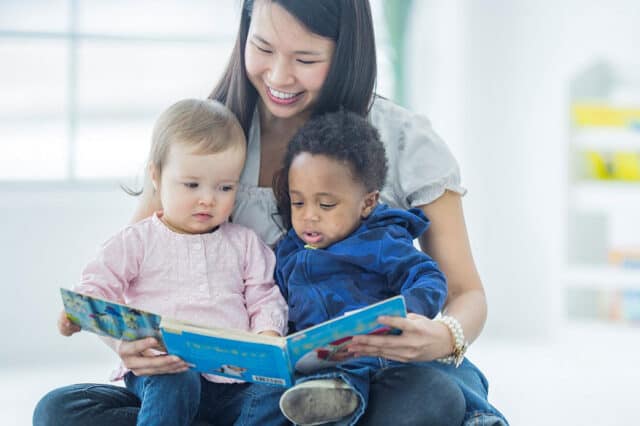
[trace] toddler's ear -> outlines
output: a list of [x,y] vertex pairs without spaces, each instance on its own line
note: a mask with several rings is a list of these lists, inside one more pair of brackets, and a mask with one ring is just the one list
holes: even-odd
[[371,213],[377,205],[379,198],[379,191],[375,190],[365,195],[364,202],[363,210],[361,216],[362,219],[366,219]]
[[155,192],[156,191],[157,191],[159,184],[160,175],[157,169],[153,163],[149,161],[148,168],[148,172],[152,186]]

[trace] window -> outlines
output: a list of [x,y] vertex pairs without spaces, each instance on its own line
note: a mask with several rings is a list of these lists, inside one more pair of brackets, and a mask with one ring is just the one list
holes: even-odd
[[[239,18],[240,0],[109,0],[32,0],[28,2],[7,0],[0,3],[0,167],[0,181],[61,181],[110,180],[141,175],[146,157],[153,124],[159,112],[180,98],[207,96],[222,72],[232,47]],[[380,54],[379,93],[387,86],[384,56]],[[373,1],[374,11],[377,20],[378,1]],[[380,24],[376,23],[377,34],[384,34]],[[382,36],[380,47],[384,50],[385,42]]]

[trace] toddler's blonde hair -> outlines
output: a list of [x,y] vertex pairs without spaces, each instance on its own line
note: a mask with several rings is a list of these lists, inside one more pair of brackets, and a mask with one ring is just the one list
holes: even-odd
[[151,148],[149,156],[149,162],[160,174],[166,161],[170,146],[174,143],[186,144],[194,147],[194,153],[206,155],[221,152],[231,148],[245,148],[246,143],[243,130],[234,114],[220,102],[213,100],[186,99],[177,102],[164,111],[157,120],[153,131]]

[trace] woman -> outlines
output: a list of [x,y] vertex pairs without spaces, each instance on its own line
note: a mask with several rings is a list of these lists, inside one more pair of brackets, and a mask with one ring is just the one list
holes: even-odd
[[[375,43],[369,3],[363,0],[245,0],[236,42],[227,69],[211,96],[225,103],[238,117],[247,135],[248,143],[247,162],[241,180],[232,220],[253,228],[270,245],[283,234],[271,187],[273,177],[280,167],[287,143],[296,131],[309,117],[343,107],[368,117],[379,130],[389,158],[388,182],[381,194],[382,201],[400,208],[420,207],[433,224],[420,239],[421,247],[436,260],[447,277],[449,294],[445,312],[459,327],[417,315],[389,319],[384,322],[403,331],[402,336],[371,336],[358,338],[355,349],[361,354],[401,361],[424,361],[423,366],[382,370],[372,383],[369,408],[359,424],[375,425],[402,424],[412,425],[427,424],[506,424],[505,420],[487,401],[487,383],[483,375],[467,359],[458,367],[433,360],[461,360],[466,344],[478,338],[486,318],[486,299],[471,253],[461,206],[462,187],[456,162],[445,145],[432,130],[427,120],[373,95],[376,77]],[[76,385],[52,391],[40,402],[34,415],[34,423],[45,414],[77,419],[111,419],[115,422],[134,417],[138,401],[119,387]],[[179,371],[184,365],[169,358],[152,356],[150,350],[158,345],[151,338],[129,343],[119,343],[114,348],[126,366],[138,375],[163,374]],[[140,220],[160,208],[152,189],[146,186],[140,206],[134,220]],[[78,408],[78,398],[83,398],[84,404]]]

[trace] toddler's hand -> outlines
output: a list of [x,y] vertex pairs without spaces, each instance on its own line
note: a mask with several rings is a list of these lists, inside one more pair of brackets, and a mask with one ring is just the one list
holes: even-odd
[[73,323],[71,321],[67,316],[66,312],[63,310],[60,315],[57,323],[59,331],[63,336],[70,336],[75,333],[79,332],[81,330],[80,326]]

